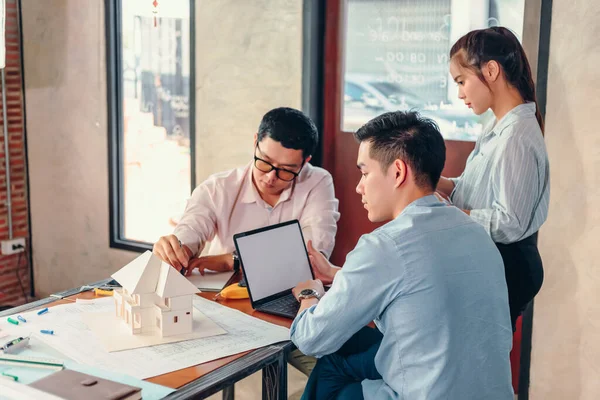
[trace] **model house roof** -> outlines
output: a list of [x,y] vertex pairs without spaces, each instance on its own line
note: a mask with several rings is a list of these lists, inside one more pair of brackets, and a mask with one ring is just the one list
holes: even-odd
[[184,276],[174,268],[168,264],[163,262],[160,271],[156,288],[156,294],[163,298],[168,298],[192,294],[198,293],[199,292],[198,288],[194,285]]
[[141,294],[154,292],[159,296],[164,298],[169,297],[173,297],[197,293],[200,291],[175,269],[150,251],[147,251],[141,255],[112,275],[117,282],[131,294]]

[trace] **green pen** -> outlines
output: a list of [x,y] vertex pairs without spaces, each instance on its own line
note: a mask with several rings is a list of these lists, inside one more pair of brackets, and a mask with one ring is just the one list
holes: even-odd
[[3,372],[2,371],[2,375],[13,379],[14,381],[18,381],[18,376],[10,374]]
[[11,323],[15,325],[19,325],[19,322],[18,321],[13,319],[10,317],[8,317],[8,322]]

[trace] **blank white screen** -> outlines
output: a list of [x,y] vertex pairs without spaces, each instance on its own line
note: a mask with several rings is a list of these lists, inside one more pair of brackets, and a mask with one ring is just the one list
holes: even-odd
[[294,287],[301,282],[312,279],[311,270],[301,234],[299,225],[296,223],[238,238],[236,240],[245,275],[254,301],[258,300]]

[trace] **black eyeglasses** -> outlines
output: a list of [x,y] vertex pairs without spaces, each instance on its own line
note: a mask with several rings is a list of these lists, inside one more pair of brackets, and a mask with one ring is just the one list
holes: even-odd
[[[280,168],[274,166],[270,163],[256,156],[256,153],[254,156],[254,165],[260,172],[268,173],[275,169],[276,175],[281,180],[289,182],[295,180],[299,174],[302,169],[301,166],[300,171],[296,172],[291,171],[286,169]],[[256,150],[260,151],[257,144]]]

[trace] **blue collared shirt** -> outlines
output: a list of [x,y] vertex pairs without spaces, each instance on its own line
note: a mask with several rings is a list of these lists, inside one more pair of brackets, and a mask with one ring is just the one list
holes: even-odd
[[355,333],[373,320],[383,334],[383,340],[375,358],[375,364],[383,380],[363,380],[364,399],[513,399],[509,355],[512,343],[512,333],[503,263],[499,252],[482,227],[457,208],[445,206],[433,196],[426,196],[411,203],[397,218],[372,232],[361,237],[355,249],[349,253],[342,269],[336,276],[331,288],[318,304],[303,311],[294,321],[291,328],[291,339],[302,353],[319,357],[334,353]]
[[490,129],[480,137],[468,159],[464,172],[459,178],[454,178],[455,187],[450,197],[454,205],[462,209],[471,210],[471,217],[485,228],[494,241],[500,243],[512,243],[525,238],[538,231],[547,218],[550,194],[548,157],[543,137],[535,116],[536,108],[535,103],[526,103],[518,106],[510,111]]

